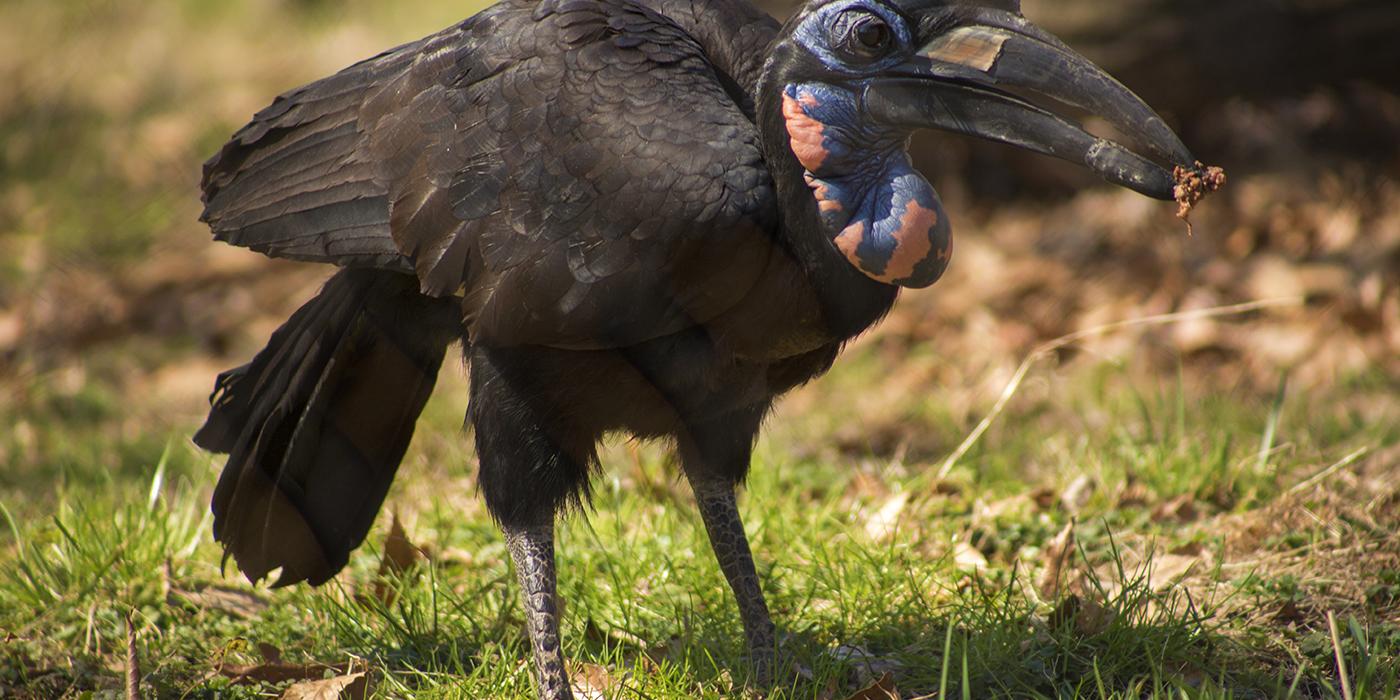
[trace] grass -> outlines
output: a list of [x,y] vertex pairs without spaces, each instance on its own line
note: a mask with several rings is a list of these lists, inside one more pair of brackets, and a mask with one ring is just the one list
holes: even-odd
[[[1338,397],[1194,395],[1182,384],[1153,382],[1123,367],[1099,366],[1038,377],[1062,386],[1054,401],[1017,396],[1002,419],[943,481],[934,478],[939,461],[833,454],[808,442],[841,411],[784,410],[759,446],[743,509],[791,669],[769,698],[842,698],[888,671],[906,697],[1388,697],[1400,691],[1400,571],[1360,565],[1330,569],[1328,557],[1358,542],[1396,566],[1394,530],[1370,531],[1330,504],[1338,481],[1395,474],[1395,465],[1364,456],[1332,472],[1296,506],[1323,514],[1310,526],[1272,534],[1242,550],[1236,537],[1293,497],[1289,490],[1360,446],[1383,452],[1400,442],[1393,414],[1357,422]],[[45,471],[3,493],[10,530],[0,554],[0,628],[5,632],[0,685],[19,697],[71,696],[119,688],[131,612],[145,690],[156,697],[265,697],[282,687],[253,674],[237,683],[218,670],[263,663],[258,644],[274,646],[288,662],[355,663],[373,672],[375,697],[529,697],[519,606],[503,543],[473,491],[470,452],[459,433],[462,380],[448,377],[433,401],[389,504],[427,558],[399,573],[381,572],[382,527],[330,586],[258,593],[222,575],[205,508],[217,465],[185,445],[189,425],[165,435],[161,456],[102,478],[56,479],[52,499],[42,495]],[[558,537],[567,652],[601,697],[726,698],[750,695],[738,617],[690,502],[662,448],[624,443],[612,448],[591,511],[569,519]],[[1039,593],[1050,541],[1074,517],[1077,544],[1059,594]],[[876,370],[877,353],[857,348],[834,376],[791,403],[839,397],[847,380]],[[968,428],[935,418],[901,423],[952,442]],[[1153,569],[1187,555],[1198,568],[1172,583]],[[1268,559],[1291,551],[1320,565],[1284,571]],[[1080,476],[1096,485],[1073,505],[1056,502]],[[1185,519],[1160,513],[1163,504],[1184,499],[1196,513]],[[1385,386],[1358,380],[1345,393],[1353,398]],[[103,439],[77,422],[71,441]],[[390,602],[370,594],[377,582],[397,592]],[[901,414],[931,401],[905,395]],[[74,414],[61,408],[50,417],[66,426]],[[97,401],[91,426],[111,416]],[[1344,691],[1337,657],[1348,671]]]

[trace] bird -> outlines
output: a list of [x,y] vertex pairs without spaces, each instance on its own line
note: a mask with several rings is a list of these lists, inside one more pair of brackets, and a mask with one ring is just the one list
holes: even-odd
[[[1176,170],[1200,165],[1170,127],[1126,86],[1024,17],[1017,0],[811,0],[781,25],[747,0],[503,0],[457,24],[285,93],[252,117],[203,167],[203,216],[215,239],[270,256],[339,266],[317,294],[297,310],[248,363],[218,375],[196,445],[229,456],[212,495],[213,535],[250,581],[280,572],[272,585],[323,584],[341,570],[374,523],[450,346],[460,343],[469,380],[467,418],[475,442],[480,496],[503,533],[521,590],[535,690],[545,700],[572,698],[560,639],[553,528],[587,502],[600,442],[616,434],[670,443],[740,613],[754,680],[771,683],[778,660],[777,639],[736,504],[759,430],[779,396],[829,371],[844,345],[880,322],[903,290],[928,288],[952,261],[952,228],[935,188],[912,164],[906,148],[918,129],[972,135],[1078,163],[1109,182],[1157,199],[1173,199]],[[1063,112],[1068,105],[1112,125],[1123,143],[1092,135]]]

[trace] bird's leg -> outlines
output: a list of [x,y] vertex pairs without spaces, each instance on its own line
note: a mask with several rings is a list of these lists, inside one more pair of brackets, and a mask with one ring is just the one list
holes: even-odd
[[728,481],[699,481],[691,479],[692,488],[716,558],[737,600],[757,681],[763,686],[772,683],[776,651],[776,632],[762,592],[749,545],[737,507],[735,485]]
[[573,700],[560,641],[554,546],[553,523],[546,523],[541,525],[505,528],[506,538],[521,589],[528,633],[532,648],[536,681],[540,700]]
[[503,352],[476,345],[470,348],[471,393],[468,406],[480,461],[479,484],[487,507],[503,529],[520,584],[540,700],[572,700],[561,644],[554,549],[554,524],[557,514],[586,490],[589,465],[595,460],[592,434],[580,430],[561,417],[568,413],[551,402],[557,398],[541,378],[553,375],[539,370],[538,357],[518,348]]

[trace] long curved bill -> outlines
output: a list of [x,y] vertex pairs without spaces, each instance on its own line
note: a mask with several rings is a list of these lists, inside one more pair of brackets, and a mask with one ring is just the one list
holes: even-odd
[[[865,89],[864,106],[873,120],[907,128],[934,128],[995,140],[1085,165],[1108,181],[1157,199],[1172,200],[1174,183],[1171,166],[1194,168],[1195,158],[1154,110],[1110,75],[1019,15],[993,10],[980,10],[965,22],[930,41],[913,58],[870,82]],[[1147,155],[1142,155],[1121,144],[1091,135],[1077,124],[1005,90],[1009,89],[1038,95],[1088,111],[1109,122]]]

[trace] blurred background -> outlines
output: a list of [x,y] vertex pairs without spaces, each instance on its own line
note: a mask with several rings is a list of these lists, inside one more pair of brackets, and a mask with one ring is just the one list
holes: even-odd
[[[1332,391],[1358,384],[1393,414],[1400,380],[1400,42],[1400,6],[1389,0],[1025,0],[1024,13],[1102,64],[1156,107],[1203,159],[1228,171],[1229,187],[1197,208],[1192,236],[1171,207],[1100,183],[1074,165],[942,133],[919,137],[916,157],[948,204],[958,237],[958,260],[933,290],[905,295],[892,318],[861,342],[883,363],[879,408],[863,414],[849,439],[885,455],[923,440],[924,427],[905,420],[910,408],[938,395],[953,434],[985,411],[1018,362],[1045,340],[1127,319],[1260,300],[1297,300],[1252,314],[1118,330],[1057,351],[1056,363],[1121,363],[1214,390],[1271,396],[1283,377],[1296,388]],[[0,352],[0,494],[84,473],[144,473],[171,441],[199,424],[216,371],[244,362],[327,275],[328,268],[283,262],[213,243],[198,217],[200,163],[275,94],[470,15],[485,3],[439,0],[408,4],[369,0],[10,0],[0,8]],[[769,0],[768,9],[783,18],[796,3]],[[826,395],[792,401],[797,412]]]
[[[1305,303],[1223,321],[1202,320],[1114,333],[1059,355],[1089,351],[1095,362],[1124,354],[1222,386],[1271,390],[1285,372],[1296,385],[1333,386],[1365,376],[1393,385],[1400,372],[1400,181],[1400,7],[1388,0],[1120,0],[1025,0],[1024,13],[1105,66],[1155,106],[1204,160],[1225,167],[1231,184],[1197,210],[1193,236],[1168,207],[1103,185],[1079,167],[946,134],[920,138],[917,158],[950,207],[958,238],[958,259],[947,278],[930,291],[906,295],[894,317],[866,341],[887,348],[894,382],[912,393],[968,391],[967,412],[1037,343],[1108,322],[1262,299],[1297,298]],[[214,243],[197,219],[199,164],[273,95],[467,16],[484,3],[437,0],[413,3],[313,0],[9,0],[0,7],[0,419],[0,488],[53,466],[92,442],[71,439],[74,430],[96,430],[102,449],[70,461],[106,470],[142,469],[172,430],[187,430],[199,420],[214,371],[244,361],[329,272],[316,266],[281,263]],[[897,355],[912,347],[937,359],[913,374],[900,369]],[[782,17],[796,3],[768,0],[769,9]],[[34,422],[57,420],[52,432]]]
[[[1297,416],[1290,438],[1311,465],[1327,464],[1355,446],[1345,440],[1365,433],[1371,481],[1394,486],[1400,476],[1400,106],[1400,4],[1389,0],[1024,0],[1023,13],[1105,67],[1157,108],[1203,161],[1226,169],[1229,185],[1195,210],[1191,235],[1171,206],[1106,186],[1072,165],[947,135],[920,137],[915,154],[947,205],[959,241],[950,273],[932,289],[905,295],[890,319],[852,348],[850,364],[783,403],[778,436],[798,456],[918,468],[941,461],[992,407],[1016,369],[1042,342],[1132,319],[1266,300],[1260,311],[1117,328],[1059,348],[1033,371],[987,442],[1004,445],[1024,425],[1140,427],[1130,401],[1066,405],[1064,397],[1110,375],[1149,394],[1165,386],[1189,413],[1219,400],[1242,406],[1254,425],[1282,403]],[[16,520],[39,517],[76,484],[142,482],[163,457],[202,489],[210,487],[218,465],[187,447],[217,372],[244,362],[329,274],[327,268],[276,261],[213,242],[198,218],[200,163],[275,94],[459,20],[486,3],[458,0],[7,0],[0,4],[0,500]],[[460,425],[465,398],[459,373],[445,370],[438,413],[444,426]],[[1032,456],[1018,462],[1032,473],[1050,461]],[[1228,499],[1202,508],[1225,512],[1244,507]],[[794,3],[769,0],[767,8],[782,17]],[[447,467],[469,482],[470,464]],[[432,462],[433,442],[413,459]],[[1306,416],[1326,416],[1327,433]]]

